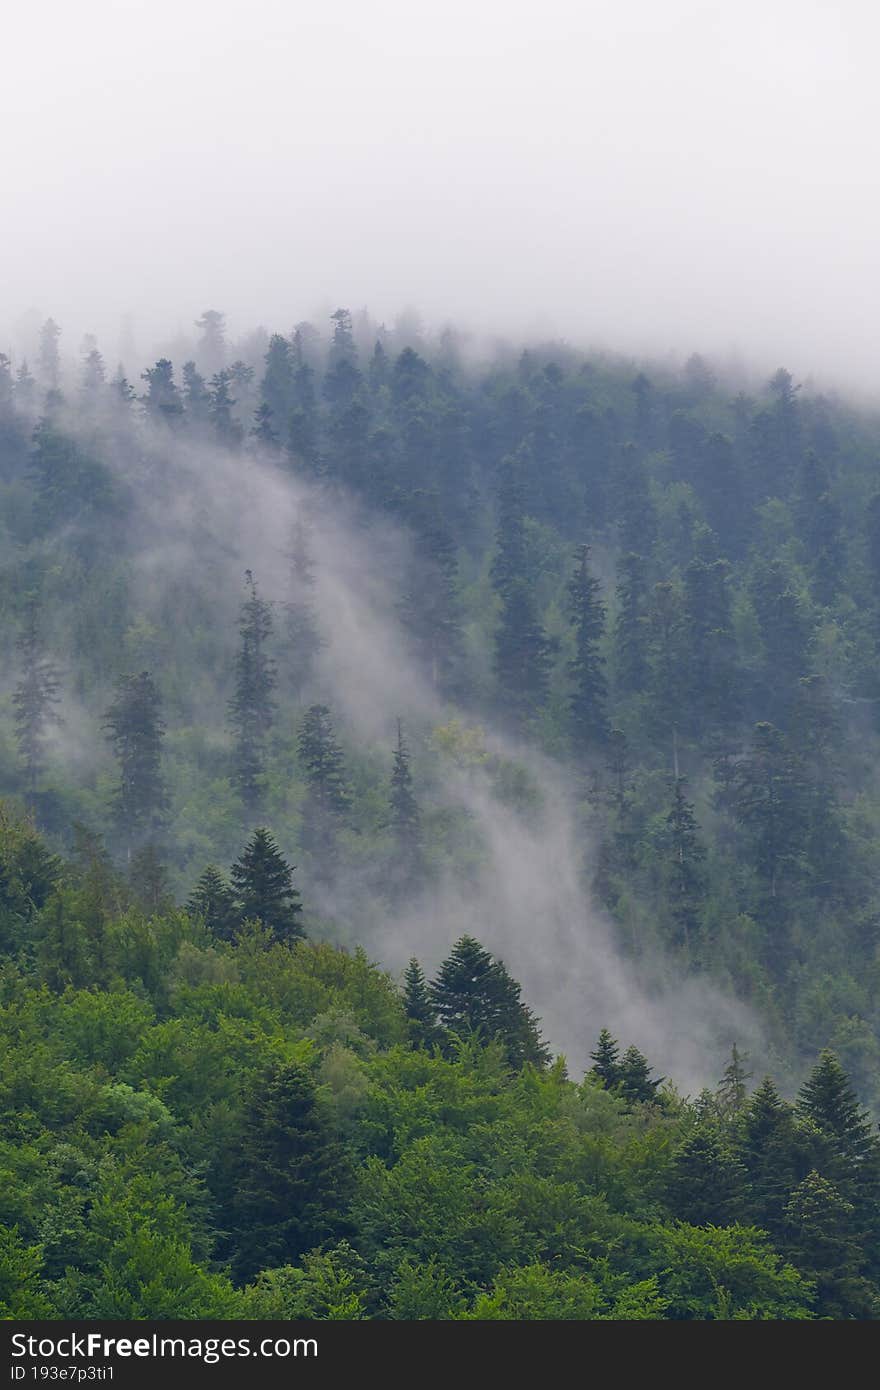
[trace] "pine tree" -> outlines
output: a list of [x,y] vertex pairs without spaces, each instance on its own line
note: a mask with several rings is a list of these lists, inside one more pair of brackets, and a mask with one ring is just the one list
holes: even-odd
[[745,1070],[745,1058],[734,1043],[731,1050],[731,1057],[716,1091],[716,1096],[720,1113],[726,1118],[732,1118],[740,1114],[745,1109],[748,1095],[747,1082],[752,1074]]
[[270,339],[264,362],[264,372],[260,385],[261,405],[269,414],[274,436],[279,437],[285,434],[294,402],[294,371],[289,342],[282,335],[274,334]]
[[162,358],[151,368],[146,369],[140,376],[147,382],[147,392],[142,398],[146,415],[154,421],[174,425],[183,417],[184,406],[173,378],[173,364],[168,358]]
[[740,1220],[744,1210],[746,1198],[745,1172],[737,1159],[724,1145],[710,1126],[702,1125],[686,1138],[675,1154],[666,1183],[666,1200],[673,1214],[681,1220],[697,1226],[729,1226]]
[[265,827],[257,827],[239,859],[231,866],[230,875],[239,920],[257,920],[279,940],[287,942],[306,935],[299,919],[302,909],[299,892],[293,887],[293,867],[281,855],[270,832]]
[[614,629],[615,651],[615,665],[618,688],[625,694],[638,694],[646,688],[650,670],[648,656],[650,629],[648,614],[648,600],[645,561],[641,555],[630,553],[621,557],[618,566],[618,580],[616,589],[617,613]]
[[853,1204],[847,1200],[833,1182],[813,1169],[795,1188],[785,1208],[785,1229],[782,1247],[785,1253],[807,1277],[815,1283],[820,1314],[827,1318],[876,1318],[880,1313],[880,1302],[875,1291],[863,1277],[864,1249],[860,1243]]
[[551,662],[551,648],[542,625],[537,616],[533,597],[524,579],[508,584],[503,600],[501,616],[495,637],[494,668],[498,683],[500,702],[520,726],[544,704],[547,695]]
[[204,427],[210,422],[211,398],[204,378],[198,371],[194,361],[186,361],[182,367],[183,384],[183,395],[186,417],[189,424],[198,427]]
[[193,917],[200,918],[212,935],[221,940],[234,941],[241,920],[233,891],[223,876],[215,866],[209,864],[202,873],[186,903],[186,910]]
[[163,916],[173,910],[174,900],[171,891],[169,874],[154,843],[150,842],[140,847],[132,856],[128,873],[128,884],[134,901],[141,910],[150,916]]
[[137,843],[161,827],[168,801],[161,770],[161,755],[165,726],[162,718],[160,694],[149,672],[144,671],[135,676],[121,678],[116,685],[116,698],[106,712],[104,724],[120,765],[120,780],[114,799],[122,838],[130,854]]
[[232,1210],[235,1271],[244,1281],[263,1269],[296,1264],[306,1252],[326,1241],[344,1235],[348,1229],[345,1214],[351,1182],[351,1169],[344,1147],[336,1137],[319,1104],[313,1080],[303,1064],[277,1061],[255,1082],[246,1103],[236,1187]]
[[60,388],[60,357],[58,345],[61,329],[53,319],[49,318],[45,321],[40,332],[38,363],[41,383],[47,392],[56,392]]
[[446,1031],[464,1037],[475,1036],[487,1043],[496,1039],[503,1044],[509,1064],[518,1069],[527,1061],[543,1066],[548,1057],[547,1048],[541,1041],[537,1020],[520,998],[521,988],[511,977],[501,961],[496,960],[474,939],[465,935],[456,942],[450,955],[442,964],[430,989],[437,1015]]
[[753,746],[750,754],[736,765],[733,772],[729,794],[733,812],[752,837],[755,866],[768,888],[771,898],[777,898],[783,871],[795,869],[798,854],[803,844],[806,827],[803,769],[799,758],[782,732],[766,721],[755,726]]
[[262,796],[262,782],[265,771],[265,743],[273,721],[275,704],[272,693],[276,685],[275,664],[266,651],[273,625],[270,605],[260,597],[252,571],[246,572],[246,597],[242,607],[239,627],[240,647],[236,662],[236,678],[235,693],[229,705],[230,720],[236,739],[233,780],[247,810],[252,813],[260,807]]
[[318,655],[324,644],[319,630],[313,602],[314,581],[314,564],[311,547],[311,528],[305,517],[299,516],[294,526],[290,556],[290,598],[286,606],[287,654],[287,679],[297,698],[309,681]]
[[880,1146],[867,1114],[860,1105],[853,1089],[837,1057],[830,1050],[824,1050],[799,1094],[797,1103],[800,1114],[809,1119],[817,1132],[820,1164],[824,1175],[836,1183],[847,1197],[860,1188],[864,1195],[869,1187],[880,1197]]
[[423,867],[421,817],[419,806],[413,791],[409,752],[403,737],[402,722],[397,719],[397,744],[395,748],[389,800],[391,813],[390,825],[395,844],[395,859],[391,869],[396,888],[404,889],[412,886],[418,881]]
[[421,967],[417,959],[413,957],[409,962],[404,975],[404,1006],[408,1022],[408,1030],[412,1045],[417,1048],[429,1049],[440,1040],[441,1032],[438,1026],[436,1010],[432,1001],[430,990]]
[[25,358],[17,371],[14,386],[14,398],[16,407],[26,414],[31,412],[34,408],[36,400],[36,381],[28,366],[28,362]]
[[302,723],[298,740],[299,756],[306,776],[307,790],[303,808],[302,845],[314,859],[316,872],[323,877],[332,877],[338,854],[337,837],[349,811],[351,798],[345,775],[343,754],[334,734],[329,707],[315,704],[307,710]]
[[226,355],[225,332],[225,314],[214,310],[206,310],[194,326],[201,330],[202,335],[198,345],[197,358],[201,369],[207,377],[211,377],[222,371],[225,365]]
[[212,377],[210,383],[210,419],[216,438],[227,447],[236,447],[241,441],[241,429],[233,415],[233,407],[237,404],[229,389],[231,377],[230,371],[224,369]]
[[589,563],[589,547],[585,545],[579,548],[577,568],[568,585],[569,610],[574,626],[575,656],[568,668],[574,688],[570,698],[571,728],[576,747],[582,751],[604,744],[608,734],[606,711],[607,688],[603,672],[604,658],[600,655],[599,646],[604,631],[605,609],[598,580],[591,573]]
[[611,1090],[616,1087],[620,1079],[619,1045],[607,1028],[603,1027],[599,1034],[596,1047],[590,1054],[593,1064],[588,1075],[596,1077],[605,1089]]
[[806,1139],[798,1131],[793,1107],[783,1101],[770,1078],[766,1078],[753,1094],[744,1111],[736,1148],[737,1156],[746,1171],[748,1183],[748,1217],[755,1225],[767,1230],[777,1241],[784,1227],[785,1217],[784,1208],[793,1189],[805,1174]]
[[665,1078],[651,1079],[651,1068],[646,1058],[635,1045],[629,1045],[619,1062],[617,1084],[620,1094],[629,1101],[641,1103],[657,1103],[657,1090]]
[[103,357],[95,345],[88,350],[83,364],[81,382],[81,393],[85,403],[95,403],[106,383],[106,370]]
[[408,566],[405,591],[399,606],[400,616],[416,657],[434,688],[445,694],[454,693],[462,657],[462,619],[458,586],[458,564],[456,548],[442,520],[437,498],[419,494],[411,500],[408,508],[415,544]]
[[704,877],[701,865],[707,853],[700,840],[693,806],[685,797],[686,778],[676,777],[674,782],[673,803],[666,819],[670,843],[670,860],[669,864],[672,914],[685,947],[689,946],[699,926],[699,917],[704,889]]
[[45,745],[49,727],[58,721],[53,709],[59,702],[60,677],[56,668],[47,655],[39,631],[39,605],[35,596],[31,595],[26,604],[22,629],[17,642],[17,649],[20,654],[21,674],[13,694],[13,704],[16,735],[30,799],[34,799],[37,783],[45,768]]

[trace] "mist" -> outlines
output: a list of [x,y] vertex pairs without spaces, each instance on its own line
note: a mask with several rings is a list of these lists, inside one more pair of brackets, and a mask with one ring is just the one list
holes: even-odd
[[0,270],[0,348],[22,357],[38,323],[50,314],[62,324],[69,350],[85,332],[97,333],[107,360],[127,359],[133,334],[140,361],[171,324],[184,335],[208,305],[226,312],[233,337],[260,322],[277,332],[329,305],[368,306],[381,322],[413,306],[438,328],[451,319],[478,336],[554,336],[625,352],[738,358],[862,392],[875,390],[880,297],[874,262],[880,233],[880,194],[872,175],[880,102],[874,71],[880,18],[866,1],[737,5],[629,0],[614,6],[565,0],[414,7],[395,0],[364,6],[345,0],[317,14],[278,0],[232,1],[94,0],[78,8],[49,0],[5,15],[0,94],[5,139]]

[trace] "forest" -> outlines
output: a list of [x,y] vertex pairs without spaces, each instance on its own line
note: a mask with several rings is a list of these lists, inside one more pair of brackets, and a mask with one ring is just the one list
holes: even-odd
[[231,338],[221,311],[209,310],[151,364],[110,364],[92,335],[70,350],[53,318],[36,331],[29,356],[0,357],[0,1317],[156,1319],[874,1319],[880,1308],[880,412],[777,370],[769,378],[694,355],[681,365],[582,352],[563,342],[475,345],[404,316],[391,329],[341,307],[325,322]]

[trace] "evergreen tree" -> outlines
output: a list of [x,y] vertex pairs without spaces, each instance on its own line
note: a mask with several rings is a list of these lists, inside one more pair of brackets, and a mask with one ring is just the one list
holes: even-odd
[[590,1054],[593,1064],[589,1074],[597,1078],[605,1089],[611,1090],[616,1087],[620,1079],[620,1068],[619,1045],[604,1026],[599,1033],[596,1047]]
[[575,656],[568,668],[574,687],[570,700],[571,726],[575,746],[583,751],[604,743],[608,734],[606,711],[607,688],[603,672],[604,658],[600,655],[599,646],[604,631],[605,609],[598,580],[591,573],[589,563],[589,547],[585,545],[579,548],[577,568],[568,585],[569,609],[574,626]]
[[421,816],[418,803],[412,789],[409,751],[403,738],[402,721],[397,719],[397,743],[394,754],[389,801],[391,813],[390,823],[395,845],[395,858],[392,867],[392,875],[396,886],[404,889],[416,883],[422,871],[422,839]]
[[449,956],[442,964],[430,989],[437,1015],[446,1031],[463,1037],[476,1036],[486,1043],[496,1039],[504,1046],[509,1063],[517,1069],[527,1061],[541,1066],[547,1061],[548,1051],[541,1041],[536,1019],[520,998],[521,988],[510,976],[501,962],[496,960],[474,939],[466,935],[458,940]]
[[734,814],[751,835],[755,866],[768,888],[771,898],[777,898],[782,872],[795,870],[805,834],[804,778],[800,761],[782,731],[763,721],[755,727],[752,752],[735,766],[732,780],[731,803]]
[[411,1042],[414,1047],[428,1050],[441,1039],[441,1030],[438,1028],[436,1010],[432,1001],[430,990],[421,967],[417,959],[413,957],[409,962],[404,975],[404,1006],[408,1022],[408,1029]]
[[726,1118],[732,1118],[743,1112],[746,1106],[748,1092],[746,1083],[752,1074],[745,1070],[745,1060],[734,1042],[731,1052],[731,1059],[724,1071],[716,1092],[719,1111]]
[[235,939],[240,920],[234,893],[223,876],[215,866],[209,864],[202,873],[186,903],[186,910],[191,916],[201,919],[213,936],[221,940],[231,941]]
[[666,1184],[666,1199],[671,1211],[681,1220],[697,1226],[729,1226],[740,1220],[745,1206],[745,1173],[737,1158],[727,1150],[711,1127],[703,1124],[686,1138],[674,1156]]
[[783,1248],[786,1254],[815,1285],[821,1315],[828,1318],[876,1318],[880,1313],[880,1298],[863,1277],[864,1253],[859,1242],[852,1203],[846,1200],[834,1183],[814,1169],[795,1188],[785,1208],[786,1227]]
[[334,734],[329,707],[315,704],[307,710],[302,723],[298,740],[299,756],[306,776],[307,788],[303,809],[302,843],[315,862],[316,873],[324,877],[332,876],[338,855],[337,837],[349,810],[351,800],[345,774],[343,754]]
[[134,902],[146,914],[153,917],[166,916],[174,907],[174,900],[171,892],[169,875],[155,844],[151,842],[140,847],[132,856],[128,873],[128,883]]
[[645,690],[649,675],[648,653],[650,634],[645,560],[639,554],[630,553],[621,557],[618,565],[617,602],[617,615],[614,628],[615,650],[615,665],[618,688],[625,694],[637,694]]
[[673,804],[666,818],[671,850],[669,866],[672,914],[682,941],[686,947],[692,942],[695,932],[699,929],[700,911],[704,889],[704,875],[702,867],[706,852],[700,838],[693,806],[685,797],[686,778],[676,777],[674,781]]
[[631,1102],[648,1103],[657,1103],[657,1090],[665,1078],[651,1079],[651,1068],[646,1058],[635,1045],[630,1045],[623,1054],[618,1067],[617,1086],[621,1095]]
[[179,390],[173,379],[173,364],[168,358],[162,358],[151,368],[146,369],[140,376],[147,382],[147,393],[141,398],[147,418],[173,426],[182,418],[184,409]]
[[268,350],[264,359],[265,367],[260,386],[261,408],[267,411],[273,434],[279,438],[285,434],[293,407],[294,375],[289,342],[281,335],[275,334],[270,338]]
[[212,377],[224,369],[226,357],[225,332],[225,315],[215,310],[206,310],[195,325],[201,332],[197,353],[198,364],[206,377]]
[[211,404],[211,397],[204,378],[198,371],[194,361],[184,362],[182,371],[184,387],[183,395],[186,417],[189,423],[198,427],[205,427],[210,420]]
[[120,779],[114,798],[121,834],[130,854],[137,842],[154,832],[162,825],[167,805],[167,796],[161,770],[162,741],[165,733],[160,694],[149,672],[143,671],[137,675],[121,678],[116,685],[116,698],[105,713],[105,727],[119,763]]
[[286,605],[287,651],[287,677],[290,685],[298,698],[309,681],[318,655],[323,645],[314,609],[314,564],[311,548],[311,528],[306,519],[300,515],[294,525],[290,558],[290,599]]
[[544,704],[548,689],[551,660],[551,648],[541,623],[536,614],[533,596],[525,580],[509,583],[503,599],[500,621],[495,636],[494,668],[498,684],[500,702],[518,724],[522,724]]
[[246,1102],[237,1182],[233,1203],[233,1264],[242,1281],[263,1269],[296,1264],[307,1251],[348,1231],[345,1215],[351,1183],[351,1170],[347,1155],[320,1106],[312,1078],[303,1064],[278,1060],[253,1085]]
[[818,1141],[818,1157],[824,1175],[839,1186],[847,1198],[856,1193],[880,1197],[880,1146],[872,1126],[836,1056],[830,1050],[825,1050],[798,1095],[798,1111],[814,1125]]
[[28,366],[28,360],[24,358],[17,372],[14,385],[14,398],[16,406],[24,413],[30,413],[34,408],[36,400],[36,381]]
[[736,1153],[746,1172],[748,1184],[748,1216],[753,1223],[769,1232],[776,1242],[785,1225],[785,1206],[793,1189],[805,1174],[804,1163],[807,1145],[804,1136],[799,1133],[793,1107],[783,1101],[770,1078],[765,1079],[746,1105],[737,1142]]
[[15,729],[29,797],[33,801],[38,780],[45,768],[45,743],[50,726],[59,721],[53,711],[59,702],[60,677],[56,668],[47,655],[39,630],[39,605],[35,596],[31,595],[27,602],[17,648],[20,655],[20,677],[13,694]]
[[302,908],[299,894],[293,886],[292,876],[295,869],[282,857],[270,832],[265,827],[257,827],[239,859],[231,866],[230,875],[239,920],[259,920],[280,941],[289,942],[305,935],[300,919]]
[[419,495],[410,502],[409,516],[416,543],[408,567],[406,589],[399,607],[400,615],[416,656],[434,688],[446,694],[455,693],[462,652],[462,622],[458,589],[458,563],[455,546],[441,520],[437,498]]
[[231,377],[229,370],[222,370],[210,379],[210,419],[215,435],[220,442],[228,447],[236,447],[241,441],[241,429],[233,415],[233,408],[236,404],[229,389]]
[[40,334],[38,362],[40,381],[46,391],[51,392],[59,391],[60,385],[60,357],[58,345],[61,329],[51,317],[43,324]]
[[247,810],[253,812],[258,809],[262,798],[262,782],[265,771],[265,742],[273,721],[275,706],[273,691],[276,685],[275,664],[268,654],[267,645],[272,633],[272,618],[270,606],[260,595],[252,572],[248,570],[245,575],[247,596],[242,606],[239,628],[240,646],[236,662],[235,694],[229,704],[230,720],[236,739],[233,780]]

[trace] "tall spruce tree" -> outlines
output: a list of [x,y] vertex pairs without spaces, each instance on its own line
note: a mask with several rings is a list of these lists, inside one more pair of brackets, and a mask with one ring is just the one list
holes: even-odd
[[279,940],[289,942],[305,935],[300,919],[302,911],[300,895],[293,885],[293,867],[283,858],[270,832],[264,827],[258,827],[239,858],[231,867],[230,876],[239,920],[258,921]]
[[106,712],[104,726],[119,763],[120,779],[113,798],[121,836],[129,853],[152,836],[163,824],[168,801],[161,769],[162,743],[165,733],[160,694],[148,670],[135,675],[121,678],[116,685],[116,697]]
[[574,630],[575,655],[568,667],[573,686],[570,702],[571,727],[574,744],[582,752],[605,744],[608,734],[608,724],[606,712],[607,687],[603,671],[604,659],[599,650],[605,623],[605,606],[601,598],[601,586],[590,570],[590,547],[585,544],[579,548],[576,569],[568,585],[569,610]]
[[306,1252],[348,1231],[345,1215],[351,1186],[351,1163],[318,1099],[314,1079],[302,1063],[277,1060],[253,1084],[246,1100],[237,1178],[231,1213],[233,1266],[242,1281],[251,1278],[261,1269],[297,1264]]
[[676,777],[674,781],[673,802],[666,819],[670,845],[670,906],[681,942],[687,947],[691,944],[698,929],[705,882],[703,867],[706,851],[701,841],[693,806],[685,797],[686,778]]
[[213,935],[221,940],[234,941],[241,919],[234,892],[219,870],[214,865],[208,865],[203,871],[186,903],[186,910],[193,917],[199,918]]
[[247,811],[254,812],[261,806],[265,768],[265,743],[273,722],[275,707],[273,693],[276,683],[275,664],[267,650],[273,627],[271,607],[260,595],[252,571],[246,572],[246,597],[242,606],[239,626],[240,642],[235,671],[235,692],[229,706],[230,721],[235,735],[233,780]]
[[416,1048],[429,1049],[441,1040],[441,1032],[437,1022],[437,1014],[426,979],[419,961],[414,957],[409,960],[404,976],[404,1006],[408,1024],[408,1030],[411,1043]]
[[307,789],[302,811],[303,819],[302,844],[312,858],[314,871],[318,877],[331,878],[335,870],[338,856],[338,833],[345,821],[351,802],[345,771],[343,754],[334,734],[329,706],[314,705],[307,710],[302,722],[298,739],[299,757],[306,776]]
[[589,1054],[593,1062],[589,1074],[597,1079],[605,1089],[611,1090],[617,1085],[620,1078],[620,1063],[619,1046],[606,1027],[600,1030],[595,1049]]
[[13,693],[14,720],[17,740],[29,798],[33,801],[39,779],[45,769],[45,744],[50,727],[58,721],[55,709],[59,702],[60,677],[57,669],[48,656],[40,632],[40,608],[36,595],[30,595],[26,604],[21,631],[17,641],[20,663],[20,677]]
[[390,824],[395,846],[394,860],[391,866],[393,885],[401,890],[414,886],[420,878],[423,868],[423,846],[420,808],[412,788],[413,779],[411,771],[409,750],[404,739],[402,721],[397,719],[397,739],[390,782]]
[[516,1069],[527,1061],[537,1065],[544,1065],[548,1058],[548,1050],[541,1040],[538,1022],[520,997],[521,987],[509,974],[501,961],[495,959],[472,937],[465,935],[456,942],[451,953],[442,964],[430,988],[437,1015],[446,1031],[464,1037],[476,1037],[486,1043],[496,1040],[503,1045],[508,1062]]

